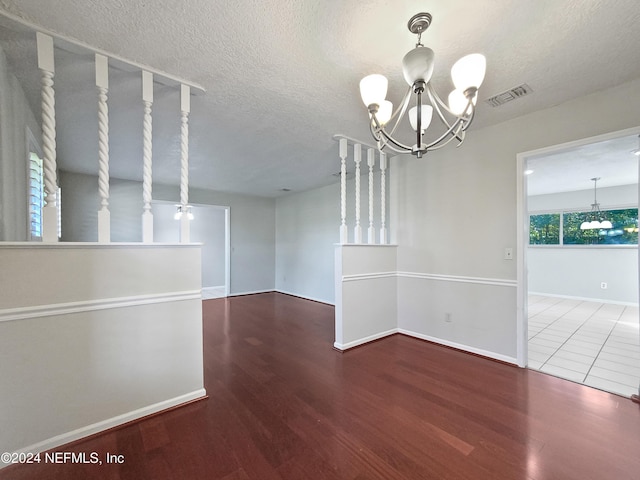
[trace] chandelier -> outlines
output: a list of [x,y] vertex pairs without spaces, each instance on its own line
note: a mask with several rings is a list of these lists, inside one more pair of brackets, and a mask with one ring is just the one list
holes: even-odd
[[[463,142],[466,129],[470,126],[474,116],[478,90],[484,78],[486,69],[486,58],[480,54],[471,54],[461,58],[452,66],[451,73],[455,89],[448,95],[448,105],[437,95],[430,82],[434,67],[434,51],[421,43],[421,34],[431,25],[432,17],[430,13],[418,13],[410,19],[407,26],[410,32],[417,35],[416,47],[403,57],[403,73],[409,87],[400,105],[394,112],[392,103],[385,99],[389,82],[383,75],[375,74],[363,78],[360,83],[360,91],[362,99],[370,114],[370,130],[381,151],[386,147],[398,153],[411,153],[419,158],[427,152],[443,147],[454,139],[458,141],[458,146]],[[393,138],[395,132],[409,105],[413,93],[415,97],[415,105],[408,112],[409,121],[416,134],[416,144],[412,146],[406,145]],[[436,139],[427,144],[422,138],[432,119],[434,111],[445,126],[446,131]],[[423,104],[423,97],[426,93],[430,104]],[[389,123],[396,119],[393,128],[389,129]]]
[[600,180],[600,177],[595,177],[590,179],[594,182],[594,202],[595,203],[591,204],[592,209],[590,213],[585,220],[580,226],[580,230],[601,229],[612,229],[612,223],[608,220],[602,220],[603,216],[596,198],[596,193],[597,181]]

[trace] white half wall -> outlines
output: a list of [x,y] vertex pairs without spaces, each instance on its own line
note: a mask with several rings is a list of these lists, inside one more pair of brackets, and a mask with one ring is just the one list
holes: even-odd
[[113,245],[79,244],[0,243],[0,358],[0,451],[43,451],[167,408],[204,396],[203,372],[202,315],[200,288],[200,247],[196,245],[153,245],[127,244]]
[[335,323],[335,349],[345,350],[397,332],[397,311],[396,246],[352,245],[335,245],[335,286],[336,290]]

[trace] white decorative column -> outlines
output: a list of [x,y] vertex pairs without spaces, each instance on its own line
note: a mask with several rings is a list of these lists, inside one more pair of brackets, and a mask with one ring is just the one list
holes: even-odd
[[341,184],[341,215],[340,238],[340,243],[343,244],[348,243],[348,229],[346,223],[346,163],[348,142],[346,138],[341,138],[339,142],[339,155],[341,159],[341,170],[340,174]]
[[367,151],[367,164],[369,168],[368,183],[368,196],[369,216],[368,239],[368,244],[376,244],[375,235],[374,222],[373,218],[374,214],[374,210],[373,179],[373,168],[375,164],[375,154],[374,149],[370,148]]
[[387,163],[386,154],[381,152],[380,155],[381,186],[381,217],[380,240],[380,244],[387,244],[386,214],[386,175]]
[[100,206],[98,213],[98,242],[103,243],[110,243],[110,237],[109,186],[109,125],[107,99],[108,89],[108,58],[99,54],[95,54],[95,62],[96,84],[98,92],[98,158],[99,162],[98,179]]
[[360,223],[360,174],[361,152],[361,144],[355,144],[354,147],[355,175],[355,220],[356,224],[354,228],[354,243],[362,243],[362,229]]
[[43,159],[44,183],[44,204],[42,212],[42,236],[43,242],[58,242],[58,222],[57,197],[56,135],[55,112],[55,96],[53,87],[54,67],[54,57],[53,38],[42,33],[36,32],[38,67],[41,71],[41,99],[42,121]]
[[190,243],[190,232],[189,217],[187,209],[188,203],[188,116],[190,112],[190,87],[183,84],[181,86],[181,166],[180,189],[180,201],[182,214],[180,217],[180,243]]
[[147,71],[142,71],[142,97],[144,109],[143,124],[143,203],[142,226],[142,241],[145,243],[153,243],[153,216],[151,211],[152,193],[152,118],[151,113],[153,101],[153,74]]

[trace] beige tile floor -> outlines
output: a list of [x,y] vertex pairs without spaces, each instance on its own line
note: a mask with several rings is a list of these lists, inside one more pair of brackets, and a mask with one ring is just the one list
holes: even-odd
[[632,394],[637,394],[640,381],[640,346],[639,311],[637,307],[534,295],[530,295],[528,306],[528,367],[576,382],[628,397]]

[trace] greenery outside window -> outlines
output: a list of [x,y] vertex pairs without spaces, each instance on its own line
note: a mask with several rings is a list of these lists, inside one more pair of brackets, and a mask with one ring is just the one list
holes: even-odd
[[531,245],[550,244],[558,245],[560,242],[560,213],[551,213],[549,214],[530,215],[530,229],[529,242]]
[[638,208],[632,208],[602,211],[604,215],[612,224],[612,229],[606,229],[581,230],[580,225],[590,213],[586,211],[578,212],[546,213],[530,215],[529,245],[638,245]]

